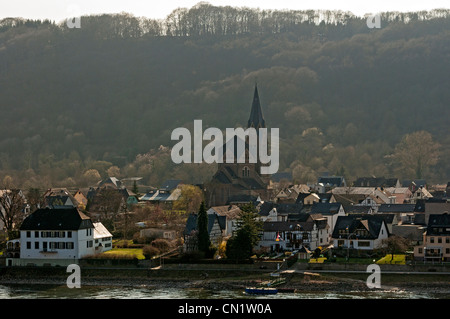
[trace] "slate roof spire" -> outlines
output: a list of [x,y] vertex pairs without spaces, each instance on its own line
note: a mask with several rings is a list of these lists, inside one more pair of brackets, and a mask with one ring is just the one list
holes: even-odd
[[257,129],[261,128],[265,128],[265,121],[263,115],[258,92],[257,84],[255,84],[254,96],[253,99],[251,111],[250,116],[248,122],[248,127],[253,127]]

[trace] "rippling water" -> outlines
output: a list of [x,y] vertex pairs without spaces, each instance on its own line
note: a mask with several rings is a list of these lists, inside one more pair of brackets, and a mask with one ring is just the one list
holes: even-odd
[[314,292],[280,293],[273,295],[258,296],[246,295],[242,290],[233,290],[213,291],[205,289],[192,289],[168,288],[160,289],[152,287],[120,287],[98,286],[87,286],[71,289],[66,286],[42,285],[0,285],[0,299],[46,299],[50,298],[65,299],[177,299],[254,299],[258,298],[271,299],[353,299],[430,299],[450,299],[450,294],[445,293],[425,292],[418,292],[390,290],[380,290],[364,292],[347,292],[343,293],[331,292]]

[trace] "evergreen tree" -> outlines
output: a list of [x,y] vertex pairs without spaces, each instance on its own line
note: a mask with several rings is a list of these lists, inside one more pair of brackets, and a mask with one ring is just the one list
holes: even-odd
[[247,204],[241,208],[241,212],[237,224],[237,232],[228,240],[226,252],[228,258],[233,259],[242,260],[250,258],[253,253],[253,247],[259,242],[262,229],[262,222],[258,220],[258,215],[256,209],[253,204]]
[[202,202],[199,209],[197,218],[198,240],[198,247],[201,252],[207,253],[209,249],[210,245],[210,240],[208,232],[208,218],[207,213],[204,202]]

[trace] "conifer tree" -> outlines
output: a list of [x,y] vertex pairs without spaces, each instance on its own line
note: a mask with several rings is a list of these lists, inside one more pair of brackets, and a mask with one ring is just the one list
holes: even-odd
[[210,240],[208,232],[208,218],[207,213],[204,202],[202,202],[199,209],[197,218],[198,240],[198,245],[199,251],[207,253],[209,249],[210,245]]

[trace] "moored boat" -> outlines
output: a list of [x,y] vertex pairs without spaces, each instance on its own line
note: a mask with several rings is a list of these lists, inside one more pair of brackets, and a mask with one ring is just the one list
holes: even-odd
[[255,287],[248,287],[245,289],[245,293],[250,294],[276,294],[278,293],[278,289],[277,288]]

